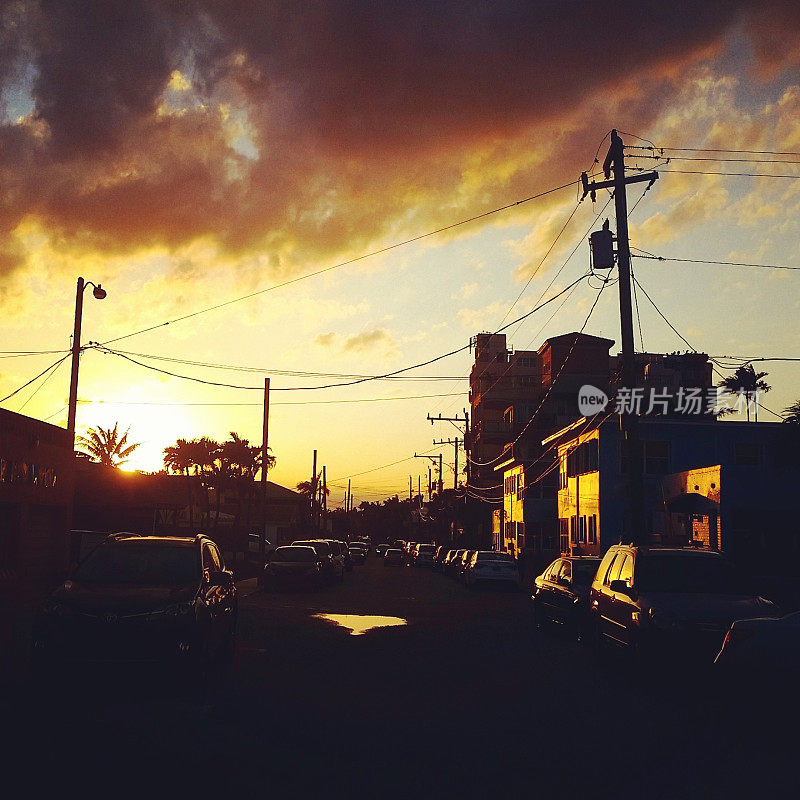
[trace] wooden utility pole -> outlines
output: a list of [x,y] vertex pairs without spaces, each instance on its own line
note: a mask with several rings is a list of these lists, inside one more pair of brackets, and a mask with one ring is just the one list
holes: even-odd
[[[622,351],[622,386],[630,391],[638,386],[638,373],[635,359],[631,293],[631,267],[626,186],[633,183],[648,182],[652,185],[658,177],[658,172],[649,172],[625,177],[624,144],[617,131],[612,129],[610,146],[603,164],[605,181],[590,183],[586,173],[582,173],[583,195],[590,194],[595,199],[597,189],[606,188],[613,189],[615,202],[618,276]],[[629,539],[635,543],[646,543],[643,490],[643,462],[635,408],[621,415],[624,440],[623,445],[627,458],[629,477]]]
[[[436,446],[440,445],[453,444],[454,446],[455,461],[454,466],[454,489],[458,489],[458,452],[461,440],[457,438],[437,441],[434,440],[433,444]],[[440,484],[441,482],[441,472],[440,474]]]
[[348,483],[346,501],[345,509],[348,513],[351,509],[352,502],[351,491],[351,479],[348,478]]
[[322,516],[323,528],[325,528],[327,521],[327,488],[326,469],[326,465],[323,465],[322,470],[322,510],[321,514]]
[[317,501],[317,451],[315,448],[313,452],[311,488],[310,494],[311,498],[311,520],[312,528],[316,530],[317,528],[317,515],[316,511]]
[[267,523],[268,525],[267,510],[268,482],[268,454],[269,448],[268,444],[269,422],[269,401],[270,379],[265,377],[262,432],[261,473],[262,507],[262,532],[260,544],[260,558],[263,569],[266,559]]
[[409,502],[412,502],[412,477],[413,476],[409,475]]

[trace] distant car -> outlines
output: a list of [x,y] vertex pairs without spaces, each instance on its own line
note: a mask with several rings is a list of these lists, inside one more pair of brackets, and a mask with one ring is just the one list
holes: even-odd
[[609,549],[600,564],[590,590],[590,604],[595,640],[599,644],[610,644],[646,655],[658,655],[662,661],[667,657],[692,654],[711,663],[733,621],[755,617],[778,616],[779,612],[775,603],[747,593],[732,565],[718,552],[688,548],[656,548],[616,545]]
[[733,677],[744,679],[755,678],[782,682],[786,679],[794,682],[800,668],[800,611],[778,618],[756,618],[734,621],[726,634],[721,648],[715,659],[715,666]]
[[417,544],[414,552],[412,562],[413,566],[432,566],[436,550],[436,546],[433,544]]
[[325,580],[322,557],[318,555],[315,549],[310,546],[292,546],[280,546],[270,553],[269,559],[258,579],[258,585],[265,590],[285,588],[307,587],[314,588],[321,586]]
[[455,576],[459,582],[465,582],[465,577],[468,563],[476,551],[472,550],[463,550],[460,559],[456,559],[455,572]]
[[520,581],[519,571],[516,560],[508,553],[492,551],[474,551],[465,569],[464,577],[467,587],[474,589],[480,586],[495,585],[506,586],[510,588],[518,588]]
[[384,566],[403,566],[405,563],[405,555],[402,549],[396,548],[388,548],[385,552],[383,559]]
[[237,620],[238,604],[233,573],[225,567],[222,555],[216,544],[204,535],[191,538],[141,536],[134,534],[111,534],[78,565],[71,576],[47,600],[37,617],[33,634],[34,655],[37,666],[47,666],[62,661],[171,661],[201,667],[218,656],[232,657]]
[[334,559],[340,558],[346,571],[351,571],[353,567],[353,563],[349,551],[348,546],[340,540],[324,539],[330,544]]
[[443,564],[443,571],[448,575],[452,577],[457,577],[457,573],[458,565],[463,555],[466,551],[463,549],[458,549],[454,550],[451,550]]
[[375,551],[376,555],[382,558],[384,555],[387,549],[389,549],[390,545],[386,543],[381,543],[376,546]]
[[324,540],[296,540],[291,545],[302,546],[311,546],[315,550],[321,561],[323,566],[323,574],[325,578],[331,581],[336,580],[343,581],[345,568],[343,560],[340,555],[335,556],[329,542]]
[[[261,556],[262,536],[257,533],[250,533],[248,536],[248,550],[247,557],[249,561],[259,561]],[[265,554],[274,550],[275,546],[271,544],[271,542],[265,539],[264,542],[264,548]]]
[[359,544],[351,544],[348,548],[352,563],[356,565],[362,565],[365,563],[367,556],[367,550],[366,546]]
[[442,572],[443,570],[443,563],[449,551],[448,546],[438,546],[434,555],[432,567],[435,571]]
[[534,581],[532,597],[536,627],[551,623],[565,626],[583,641],[589,637],[591,622],[589,611],[589,600],[590,588],[601,559],[595,556],[567,556],[554,560]]

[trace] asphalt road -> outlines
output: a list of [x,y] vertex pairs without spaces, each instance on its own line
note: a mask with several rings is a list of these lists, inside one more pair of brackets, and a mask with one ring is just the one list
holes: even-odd
[[[599,662],[590,650],[562,635],[533,631],[528,597],[518,592],[472,591],[428,569],[386,568],[374,558],[347,575],[344,583],[309,593],[260,593],[252,580],[240,582],[240,622],[235,665],[201,697],[170,676],[107,667],[101,678],[95,672],[38,686],[24,680],[6,688],[0,706],[5,769],[24,777],[30,795],[72,785],[83,795],[131,790],[157,796],[245,792],[280,797],[486,796],[635,797],[649,798],[797,796],[796,740],[797,706],[784,697],[763,699],[756,687],[723,689],[713,674],[690,664],[655,677],[622,661]],[[351,627],[364,626],[363,616],[395,616],[407,624],[376,628],[360,635],[317,614],[362,615]]]

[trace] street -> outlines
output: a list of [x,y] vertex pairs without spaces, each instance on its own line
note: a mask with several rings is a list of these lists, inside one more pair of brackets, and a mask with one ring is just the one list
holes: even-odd
[[[258,791],[266,795],[312,796],[467,795],[507,792],[562,796],[674,798],[767,795],[774,786],[781,797],[794,785],[795,735],[787,735],[788,705],[768,707],[728,700],[709,674],[691,667],[669,682],[636,674],[623,662],[599,662],[590,649],[558,633],[533,631],[529,597],[523,592],[473,591],[429,569],[385,568],[374,555],[338,584],[313,592],[261,593],[252,579],[239,582],[239,630],[235,665],[202,699],[183,689],[180,680],[107,665],[103,681],[87,675],[41,688],[26,681],[7,687],[0,707],[7,739],[3,752],[11,765],[28,764],[29,795],[52,784],[108,791],[143,788],[159,795],[169,790]],[[406,622],[355,634],[317,614],[383,616]],[[357,629],[376,620],[344,619]]]

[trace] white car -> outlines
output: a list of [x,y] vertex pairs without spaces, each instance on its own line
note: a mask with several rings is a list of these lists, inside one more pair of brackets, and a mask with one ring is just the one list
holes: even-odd
[[476,551],[472,556],[465,569],[464,578],[466,585],[470,588],[476,588],[480,585],[505,585],[518,588],[520,583],[519,571],[517,563],[513,556],[507,553],[492,551]]

